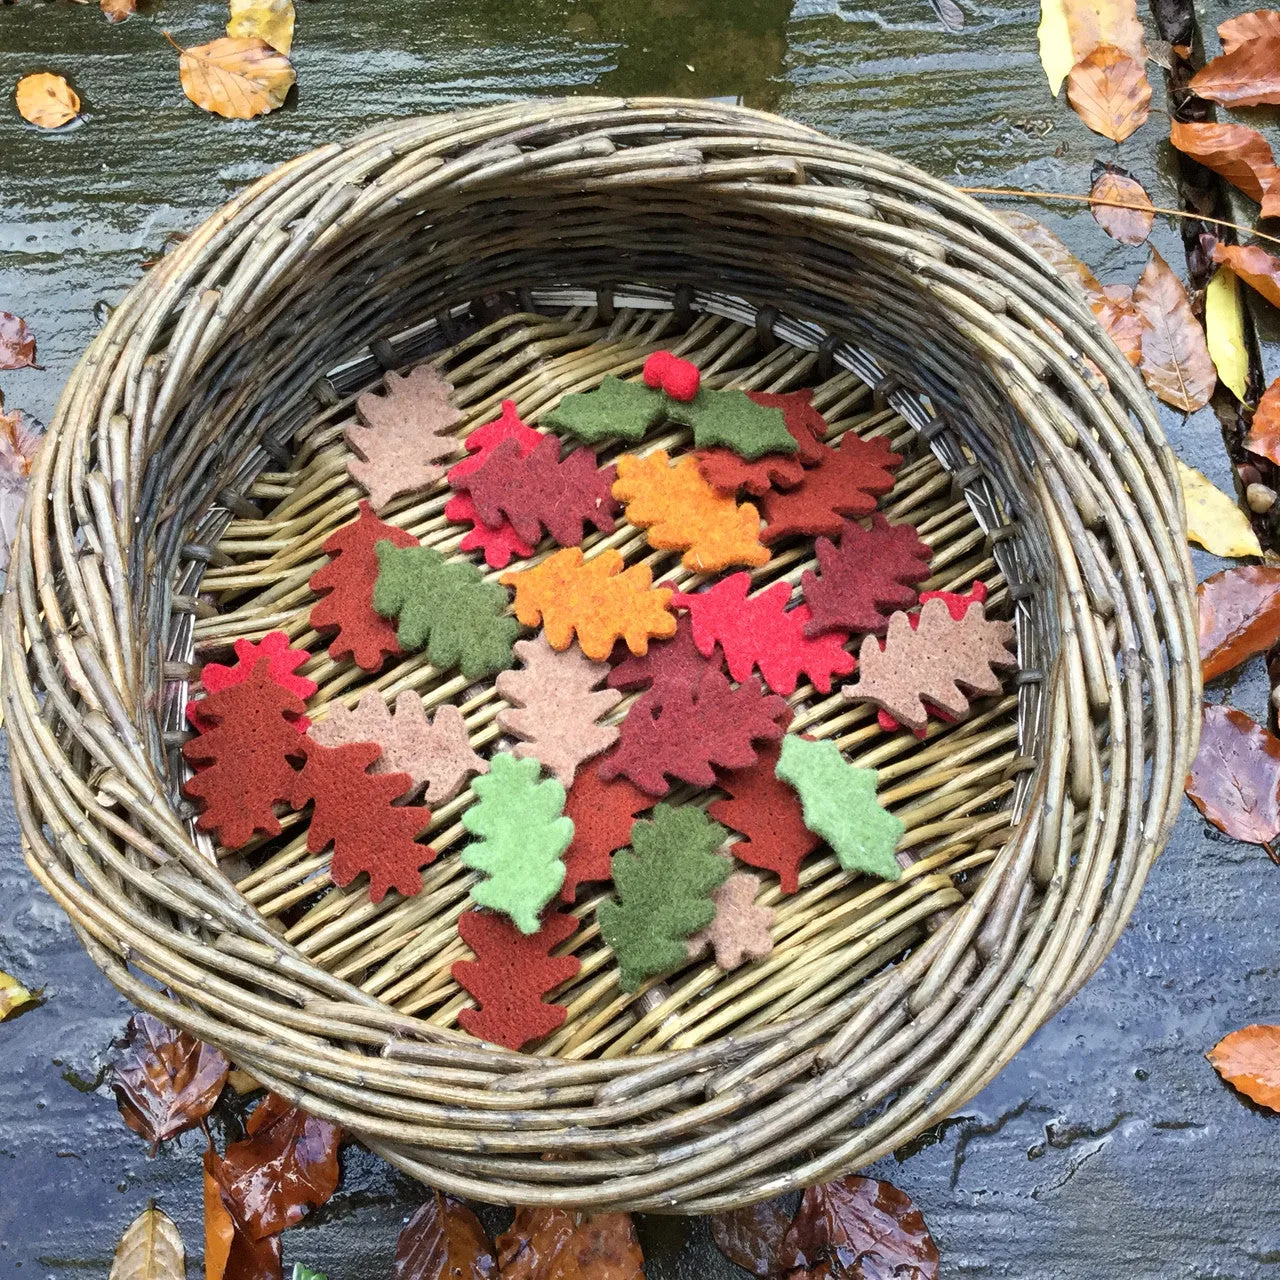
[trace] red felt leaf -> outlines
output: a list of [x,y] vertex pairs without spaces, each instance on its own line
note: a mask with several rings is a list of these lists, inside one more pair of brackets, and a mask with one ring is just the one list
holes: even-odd
[[[305,701],[317,692],[318,684],[297,672],[297,668],[307,662],[311,656],[306,650],[292,648],[284,631],[273,631],[257,643],[241,638],[233,642],[237,660],[235,664],[206,663],[201,669],[201,682],[207,695],[215,693],[246,680],[259,659],[268,658],[270,679]],[[196,699],[187,705],[187,718],[193,726],[202,730],[206,727],[201,718],[200,701]],[[300,731],[305,731],[311,722],[303,715],[296,722]]]
[[1280,565],[1247,565],[1218,572],[1200,583],[1197,589],[1199,620],[1199,644],[1203,680],[1207,682],[1236,667],[1253,655],[1266,651],[1280,641]]
[[875,510],[878,496],[891,491],[894,482],[893,473],[902,461],[902,456],[892,452],[886,439],[881,436],[863,440],[850,430],[841,439],[837,448],[826,452],[818,465],[807,472],[798,487],[783,493],[770,492],[760,498],[760,509],[766,526],[759,537],[768,546],[789,535],[836,536],[844,525],[843,517],[860,518]]
[[746,392],[748,398],[764,408],[777,408],[783,413],[785,427],[797,442],[798,448],[794,454],[767,454],[751,463],[728,448],[718,447],[697,452],[701,473],[714,487],[726,493],[735,493],[741,488],[758,497],[774,489],[782,490],[793,488],[803,480],[805,468],[818,465],[829,451],[824,443],[827,426],[825,419],[812,406],[812,390],[804,389],[788,393]]
[[597,766],[602,780],[625,776],[650,795],[661,797],[670,789],[665,775],[705,788],[716,783],[715,768],[743,768],[756,760],[755,740],[780,738],[792,714],[781,696],[764,694],[756,676],[734,689],[722,673],[713,669],[704,673],[696,685],[655,687],[634,703],[622,725],[619,746]]
[[407,532],[378,519],[368,501],[361,501],[357,520],[333,532],[321,548],[332,560],[313,575],[308,586],[323,597],[311,608],[310,623],[319,632],[337,631],[328,648],[329,656],[339,661],[349,657],[365,671],[378,671],[387,658],[400,655],[395,621],[381,616],[373,609],[372,598],[379,567],[375,549],[378,541],[389,541],[399,548],[417,546],[417,540]]
[[475,961],[456,961],[452,967],[453,978],[479,1002],[479,1009],[460,1009],[458,1019],[463,1028],[475,1037],[516,1050],[558,1028],[565,1021],[566,1008],[542,1001],[544,995],[579,972],[580,962],[574,955],[551,957],[551,950],[574,934],[579,923],[572,915],[558,910],[549,911],[535,934],[524,935],[506,915],[471,910],[458,917],[458,934],[477,956]]
[[228,849],[240,848],[257,832],[275,836],[281,829],[274,806],[289,803],[298,776],[290,760],[304,754],[307,739],[299,735],[296,720],[305,710],[300,698],[271,679],[269,659],[260,659],[244,681],[225,688],[202,700],[200,714],[207,727],[183,746],[184,757],[194,765],[207,765],[183,786],[184,794],[203,805],[196,824],[201,830],[215,833],[219,842]]
[[498,444],[474,471],[458,476],[451,472],[451,482],[456,491],[469,492],[481,521],[491,528],[500,528],[506,520],[518,539],[533,545],[540,539],[543,527],[560,546],[580,545],[587,525],[603,533],[613,532],[618,503],[611,493],[616,467],[597,468],[595,452],[580,447],[561,461],[559,437],[545,434],[534,449],[526,451],[518,439],[507,439]]
[[382,752],[376,743],[348,744],[330,748],[308,741],[306,764],[294,780],[290,802],[299,810],[309,801],[315,802],[306,841],[309,852],[318,852],[333,843],[330,875],[335,884],[346,887],[362,871],[370,875],[369,897],[379,903],[391,887],[410,897],[421,891],[421,869],[436,859],[437,851],[416,841],[432,818],[427,806],[394,804],[412,787],[412,777],[401,773],[370,774],[366,771]]
[[707,670],[722,670],[722,659],[711,660],[700,652],[694,640],[692,622],[688,617],[681,617],[674,634],[670,639],[651,641],[645,654],[638,656],[630,655],[622,643],[617,646],[626,656],[614,666],[606,682],[611,687],[625,690],[656,689],[671,686],[686,686],[695,684]]
[[605,782],[599,777],[597,764],[578,773],[567,794],[564,812],[574,823],[574,837],[564,856],[565,876],[560,896],[567,904],[574,901],[578,885],[585,882],[607,881],[611,879],[611,854],[628,844],[635,817],[653,806],[655,802],[623,777]]
[[803,859],[821,844],[821,839],[806,828],[799,796],[791,786],[777,778],[775,772],[780,752],[779,744],[760,746],[758,759],[748,767],[722,772],[717,783],[731,798],[714,801],[706,810],[711,817],[748,838],[731,846],[731,854],[749,865],[778,873],[782,893],[791,894],[798,890],[798,871]]
[[843,648],[848,633],[835,632],[815,639],[805,636],[811,625],[809,606],[801,604],[789,613],[786,607],[792,593],[790,583],[779,582],[749,599],[750,574],[741,571],[718,582],[708,590],[692,594],[676,593],[672,604],[691,613],[694,642],[703,656],[711,657],[718,642],[725,653],[730,676],[741,683],[757,665],[766,685],[784,697],[794,692],[801,672],[807,675],[819,692],[829,693],[833,676],[852,673],[856,665],[854,657]]
[[1210,822],[1233,838],[1270,847],[1280,833],[1280,740],[1240,710],[1208,703],[1204,706],[1199,750],[1185,784],[1187,795]]

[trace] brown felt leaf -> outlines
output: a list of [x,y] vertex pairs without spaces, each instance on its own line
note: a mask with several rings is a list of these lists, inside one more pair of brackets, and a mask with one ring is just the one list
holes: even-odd
[[1280,1112],[1280,1025],[1253,1024],[1231,1033],[1222,1039],[1206,1056],[1222,1078],[1257,1104]]
[[1095,221],[1113,238],[1123,243],[1134,245],[1144,242],[1154,224],[1154,208],[1148,195],[1139,182],[1131,176],[1108,169],[1102,172],[1094,183],[1090,193],[1091,210]]
[[485,1229],[471,1209],[452,1197],[434,1191],[399,1233],[391,1280],[490,1280],[498,1275],[497,1261]]
[[1235,839],[1267,846],[1280,834],[1280,740],[1239,710],[1215,704],[1204,705],[1199,751],[1186,781],[1186,793],[1203,815],[1215,826]]
[[560,1208],[518,1208],[512,1226],[496,1240],[502,1280],[644,1280],[644,1260],[630,1213],[592,1213]]
[[1074,66],[1067,78],[1067,97],[1071,106],[1090,129],[1117,142],[1123,141],[1146,121],[1149,111],[1151,89],[1142,63],[1113,46],[1100,45]]
[[1280,34],[1268,34],[1236,45],[1231,51],[1211,60],[1188,82],[1191,92],[1210,101],[1233,108],[1280,103]]
[[728,1259],[739,1267],[762,1280],[778,1275],[777,1260],[791,1220],[791,1213],[786,1209],[782,1197],[742,1208],[712,1215],[710,1221],[711,1234],[715,1244]]
[[1258,130],[1237,123],[1187,122],[1171,120],[1170,141],[1175,148],[1217,173],[1259,203],[1278,176],[1271,146]]
[[179,66],[180,81],[186,96],[205,111],[227,118],[247,120],[280,108],[297,78],[289,59],[258,37],[224,37],[182,51]]
[[35,366],[36,352],[36,339],[24,319],[7,312],[0,312],[0,370],[13,370]]
[[18,81],[15,92],[16,107],[24,119],[40,128],[51,129],[59,128],[77,117],[80,107],[80,99],[62,76],[43,72],[26,76]]
[[1266,458],[1280,465],[1280,378],[1276,378],[1263,394],[1255,411],[1245,446],[1250,452]]
[[690,959],[696,959],[711,948],[719,968],[730,971],[749,961],[762,959],[773,951],[773,942],[770,930],[775,914],[772,908],[756,906],[755,900],[760,888],[760,879],[746,872],[734,872],[711,894],[716,913],[710,925],[686,939]]
[[1152,249],[1152,258],[1133,293],[1134,307],[1149,325],[1142,335],[1141,373],[1148,387],[1162,400],[1176,408],[1192,413],[1207,404],[1216,385],[1217,374],[1208,350],[1203,328],[1192,312],[1189,300],[1181,282],[1158,252]]
[[1280,307],[1280,260],[1257,245],[1230,245],[1219,242],[1214,245],[1213,256],[1215,262],[1227,265],[1234,273],[1275,306]]
[[1133,303],[1133,288],[1125,285],[1108,285],[1103,289],[1101,297],[1091,305],[1096,316],[1120,352],[1135,369],[1140,365],[1143,332],[1149,327],[1146,320],[1136,309]]
[[1207,682],[1236,667],[1253,655],[1264,652],[1280,641],[1280,566],[1248,565],[1218,572],[1200,583],[1197,592],[1199,611],[1199,644],[1203,680]]

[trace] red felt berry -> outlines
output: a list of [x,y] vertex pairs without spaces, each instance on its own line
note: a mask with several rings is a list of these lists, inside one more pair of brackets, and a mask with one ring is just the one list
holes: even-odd
[[664,392],[672,399],[683,402],[693,401],[700,387],[700,372],[694,364],[686,360],[673,356],[663,369],[661,386]]
[[643,369],[643,380],[646,385],[654,389],[662,388],[665,373],[670,362],[676,358],[670,351],[663,350],[652,353],[646,360]]

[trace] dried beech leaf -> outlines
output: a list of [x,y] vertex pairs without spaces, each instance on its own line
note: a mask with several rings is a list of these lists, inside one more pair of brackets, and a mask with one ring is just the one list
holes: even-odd
[[281,54],[287,55],[290,51],[294,32],[295,12],[293,0],[230,0],[227,36],[241,38],[256,37],[266,42]]
[[1091,304],[1095,315],[1121,353],[1135,369],[1140,365],[1142,336],[1148,326],[1147,321],[1133,306],[1133,287],[1121,285],[1108,285],[1103,289],[1101,298]]
[[1259,456],[1264,457],[1280,465],[1280,378],[1277,378],[1263,394],[1255,411],[1250,431],[1245,443],[1246,449]]
[[1172,120],[1169,140],[1175,148],[1217,173],[1251,198],[1260,202],[1278,175],[1271,146],[1257,130],[1236,123],[1184,122]]
[[1207,820],[1232,838],[1268,847],[1280,832],[1280,740],[1240,710],[1216,704],[1204,705],[1199,750],[1185,784],[1186,793]]
[[710,1220],[712,1238],[719,1249],[734,1264],[762,1280],[777,1275],[778,1258],[791,1221],[791,1214],[785,1210],[781,1199],[774,1199],[739,1209],[713,1215]]
[[502,1280],[644,1280],[644,1260],[630,1214],[618,1212],[589,1213],[557,1208],[518,1208],[512,1226],[496,1240]]
[[205,1246],[205,1280],[282,1280],[281,1236],[274,1235],[253,1241],[245,1227],[233,1217],[224,1200],[217,1175],[223,1161],[211,1146],[203,1155]]
[[1244,318],[1237,277],[1228,267],[1220,267],[1208,284],[1205,296],[1205,329],[1208,348],[1220,380],[1242,402],[1246,399],[1249,361],[1244,328]]
[[100,10],[110,23],[118,23],[125,20],[136,12],[137,0],[100,0]]
[[1018,237],[1031,247],[1063,278],[1078,283],[1091,306],[1104,299],[1104,290],[1088,266],[1070,252],[1062,240],[1040,222],[1018,211],[999,211],[998,216]]
[[497,1262],[485,1229],[470,1208],[453,1198],[435,1191],[402,1229],[398,1238],[392,1280],[487,1280],[498,1275]]
[[1217,31],[1225,53],[1230,54],[1243,45],[1265,39],[1280,39],[1280,10],[1258,10],[1234,17],[1218,25]]
[[36,339],[24,319],[7,312],[0,312],[0,370],[13,370],[29,367],[35,367]]
[[1224,557],[1261,556],[1262,551],[1256,535],[1247,517],[1236,501],[1217,489],[1202,473],[1175,459],[1187,512],[1188,540],[1200,545],[1213,554]]
[[254,37],[239,38],[225,37],[182,51],[179,67],[182,88],[191,101],[206,111],[228,118],[249,119],[281,107],[297,76],[288,59],[264,40]]
[[185,1250],[178,1228],[168,1216],[151,1205],[126,1229],[118,1245],[108,1280],[186,1280]]
[[63,126],[77,117],[80,107],[80,99],[62,76],[49,73],[35,73],[18,80],[15,92],[17,109],[24,119],[40,128],[53,129]]
[[1101,45],[1114,46],[1141,64],[1147,59],[1143,26],[1138,16],[1135,0],[1041,0],[1041,19],[1038,30],[1040,58],[1055,98],[1073,66]]
[[1197,589],[1199,612],[1199,646],[1203,680],[1207,682],[1236,667],[1253,655],[1264,652],[1280,641],[1280,565],[1246,565],[1218,572],[1200,583]]
[[1210,101],[1233,108],[1269,104],[1280,104],[1280,35],[1271,35],[1240,44],[1230,52],[1213,59],[1188,82],[1191,92]]
[[1280,260],[1257,245],[1242,246],[1225,244],[1220,242],[1214,245],[1213,254],[1214,261],[1227,266],[1246,283],[1274,305],[1280,307]]
[[1192,312],[1189,300],[1181,282],[1157,251],[1153,249],[1152,258],[1133,293],[1134,307],[1149,326],[1143,334],[1140,370],[1148,387],[1167,403],[1190,413],[1208,404],[1218,376],[1209,354],[1203,330]]
[[0,971],[0,1023],[5,1020],[41,1003],[40,993],[31,991],[6,972]]
[[1142,63],[1113,46],[1101,45],[1073,67],[1067,79],[1067,98],[1071,106],[1090,129],[1117,142],[1123,141],[1139,128],[1148,117],[1152,91]]
[[1154,206],[1141,184],[1133,177],[1108,170],[1100,174],[1090,193],[1091,212],[1096,222],[1113,238],[1123,243],[1134,245],[1142,243],[1148,236],[1154,224]]
[[1231,1033],[1219,1042],[1206,1056],[1222,1078],[1257,1104],[1280,1112],[1280,1026],[1253,1024]]

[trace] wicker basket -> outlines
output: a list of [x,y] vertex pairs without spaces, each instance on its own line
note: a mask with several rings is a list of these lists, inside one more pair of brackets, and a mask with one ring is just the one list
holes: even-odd
[[[224,1049],[240,1066],[430,1185],[489,1201],[705,1212],[758,1200],[869,1163],[964,1104],[1092,973],[1117,938],[1174,819],[1199,720],[1191,580],[1174,464],[1140,384],[1074,289],[978,204],[906,164],[767,115],[705,102],[583,99],[515,104],[396,123],[300,157],[262,179],[161,260],[120,304],[71,377],[40,455],[19,530],[4,610],[4,703],[26,859],[110,979],[138,1005]],[[265,856],[217,860],[178,794],[188,681],[234,637],[282,628],[312,651],[320,702],[355,699],[368,676],[329,660],[306,619],[322,540],[356,512],[340,437],[355,395],[383,372],[430,359],[448,373],[469,427],[489,419],[505,395],[530,419],[609,372],[632,376],[659,346],[693,357],[713,383],[778,390],[808,385],[834,430],[886,435],[909,456],[883,509],[916,525],[935,549],[933,588],[987,580],[993,609],[1016,622],[1020,669],[1007,694],[925,740],[879,731],[868,709],[798,689],[795,726],[834,738],[852,761],[881,769],[881,796],[907,824],[901,882],[850,880],[828,855],[806,862],[800,893],[779,899],[770,960],[728,975],[703,962],[628,997],[594,926],[595,895],[578,903],[581,974],[559,997],[570,1019],[535,1055],[496,1050],[455,1029],[465,997],[448,977],[470,874],[448,856],[428,869],[422,895],[373,905],[360,889],[335,890],[294,829]],[[474,742],[493,744],[494,693],[439,676],[417,655],[380,675],[379,689],[418,688],[463,703]],[[390,517],[433,546],[457,548],[437,494]],[[456,845],[463,797],[438,812],[433,844]],[[629,526],[607,540],[634,559],[647,554]],[[782,555],[760,574],[797,577],[804,563]]]

